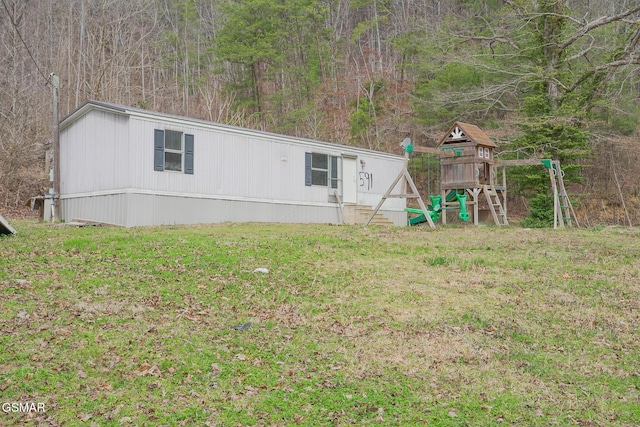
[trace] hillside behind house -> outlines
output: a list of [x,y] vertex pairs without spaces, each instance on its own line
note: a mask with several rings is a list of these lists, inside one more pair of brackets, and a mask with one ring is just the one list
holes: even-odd
[[[276,2],[260,0],[106,0],[46,1],[2,0],[0,15],[0,209],[17,214],[27,198],[47,191],[52,129],[50,72],[60,77],[60,118],[90,99],[292,135],[400,153],[399,142],[409,135],[416,144],[432,146],[455,120],[477,124],[498,142],[501,158],[550,157],[562,161],[579,214],[588,224],[640,224],[640,135],[638,130],[640,82],[640,5],[630,0],[610,1],[541,0],[537,1],[487,0],[480,1],[452,0],[283,0]],[[546,191],[544,172],[526,169],[509,174],[512,211],[526,213],[533,195]]]

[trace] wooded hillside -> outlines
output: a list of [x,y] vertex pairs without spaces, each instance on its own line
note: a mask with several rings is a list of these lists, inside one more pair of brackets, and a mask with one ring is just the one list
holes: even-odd
[[[337,0],[0,0],[0,206],[16,206],[49,187],[45,155],[51,140],[51,89],[48,83],[50,71],[60,76],[60,112],[62,118],[88,99],[147,108],[151,110],[399,153],[398,142],[409,134],[420,145],[431,145],[455,119],[477,124],[500,142],[503,158],[548,156],[562,160],[568,167],[569,180],[580,181],[577,191],[604,199],[614,208],[621,203],[620,193],[629,198],[630,210],[640,197],[638,173],[638,99],[640,95],[640,4],[634,0]],[[515,194],[526,194],[542,187],[527,171],[513,175]],[[606,221],[618,222],[624,217],[616,213]],[[584,196],[584,207],[593,198]]]

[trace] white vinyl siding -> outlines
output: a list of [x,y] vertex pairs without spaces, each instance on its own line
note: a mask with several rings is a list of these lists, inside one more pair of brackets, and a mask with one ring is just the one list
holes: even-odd
[[[62,194],[70,209],[72,205],[77,217],[90,220],[100,214],[101,222],[122,223],[122,215],[148,218],[151,214],[163,223],[171,223],[170,218],[175,218],[175,223],[187,223],[186,218],[173,211],[184,210],[184,215],[197,217],[199,222],[215,222],[219,220],[249,220],[258,218],[257,208],[270,214],[259,220],[279,222],[332,222],[329,214],[337,209],[336,203],[327,197],[340,187],[342,156],[351,156],[357,163],[354,180],[356,203],[375,206],[403,166],[403,157],[358,148],[255,131],[143,111],[89,105],[61,124]],[[164,172],[164,134],[161,153],[162,169],[155,169],[156,159],[155,141],[157,133],[169,130],[182,134],[182,172]],[[325,158],[315,170],[324,174],[324,185],[306,185],[306,154],[317,153]],[[405,199],[394,199],[386,201],[383,210],[403,213]],[[361,171],[375,176],[373,187],[360,185],[357,176]],[[170,216],[160,218],[158,210],[167,210],[166,199],[176,204]],[[127,220],[126,225],[148,224],[151,219]],[[81,200],[92,206],[91,211],[84,211]],[[207,211],[195,212],[190,207],[207,207]],[[150,204],[132,205],[143,199]],[[110,199],[119,205],[102,204]],[[194,157],[193,141],[198,141]],[[213,212],[214,207],[225,211]],[[196,203],[196,199],[210,202]],[[170,142],[169,147],[178,146]],[[190,157],[192,166],[188,167]]]

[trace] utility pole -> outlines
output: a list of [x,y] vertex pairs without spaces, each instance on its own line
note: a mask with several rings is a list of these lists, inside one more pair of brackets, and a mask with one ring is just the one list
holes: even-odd
[[53,153],[54,157],[52,177],[53,179],[53,187],[52,202],[53,210],[52,221],[56,222],[61,220],[60,198],[60,151],[59,128],[59,102],[58,98],[59,78],[53,71],[50,75],[50,79],[52,86],[52,106],[53,116],[52,120],[53,130]]

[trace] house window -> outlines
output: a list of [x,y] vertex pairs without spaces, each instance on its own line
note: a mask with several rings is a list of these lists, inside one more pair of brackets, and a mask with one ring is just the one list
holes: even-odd
[[490,159],[490,152],[488,148],[484,148],[484,156],[486,159]]
[[312,185],[327,186],[328,180],[328,171],[329,169],[328,156],[323,154],[313,153],[312,154],[311,168],[312,172]]
[[193,174],[194,166],[194,136],[177,131],[156,129],[154,135],[154,170],[159,171],[168,171],[183,172],[186,174]]
[[478,147],[478,157],[483,158],[484,156],[484,152],[483,147]]
[[318,153],[305,153],[305,186],[322,186],[329,187],[334,189],[338,189],[338,158],[335,156],[330,156],[326,154]]
[[183,143],[183,134],[180,132],[166,130],[164,137],[164,170],[178,171],[182,172]]

